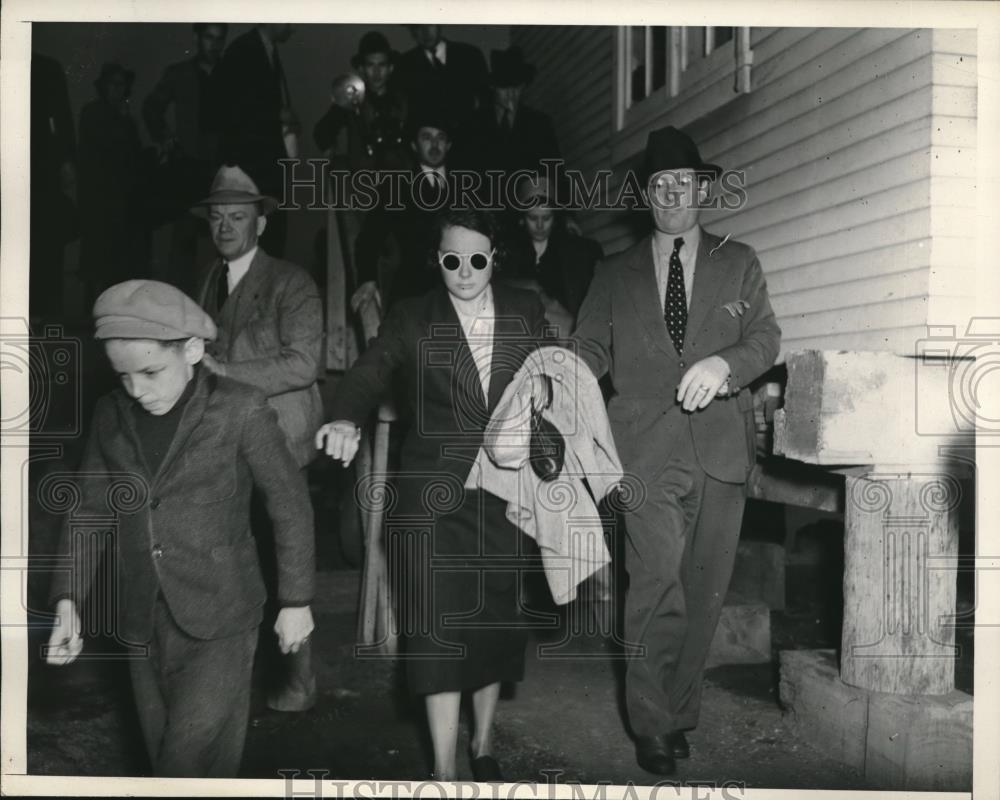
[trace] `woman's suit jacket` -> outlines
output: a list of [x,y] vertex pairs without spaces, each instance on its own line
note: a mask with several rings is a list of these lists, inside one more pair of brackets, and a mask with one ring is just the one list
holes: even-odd
[[[535,292],[494,284],[493,291],[496,318],[488,397],[484,397],[471,352],[446,288],[442,285],[423,296],[402,300],[390,310],[377,337],[342,380],[332,404],[330,419],[350,421],[359,426],[365,424],[372,409],[390,387],[394,375],[401,377],[412,422],[401,453],[405,484],[418,494],[431,475],[461,489],[477,456],[490,415],[527,354],[537,346],[544,328],[544,312]],[[420,509],[421,494],[410,495],[406,489],[401,489],[400,506]]]
[[[689,425],[700,467],[718,481],[743,483],[754,460],[753,398],[747,386],[773,365],[779,350],[780,332],[768,298],[764,276],[754,250],[741,242],[726,242],[702,230],[698,251],[683,354],[679,356],[667,332],[656,280],[650,237],[599,264],[591,288],[582,306],[574,339],[578,342],[581,355],[598,378],[609,373],[615,392],[608,405],[608,416],[624,468],[642,478],[656,477],[678,434]],[[676,390],[684,373],[696,362],[711,355],[721,356],[731,368],[730,384],[736,395],[714,399],[705,409],[688,414],[676,403]],[[733,318],[722,306],[741,299],[750,305],[744,316]]]
[[[169,450],[154,475],[147,466],[133,420],[137,408],[121,387],[99,399],[76,483],[77,506],[71,513],[77,524],[87,517],[90,530],[109,530],[115,561],[116,596],[105,590],[91,602],[115,602],[117,637],[126,643],[149,642],[157,593],[161,592],[176,623],[186,634],[199,639],[219,639],[259,626],[266,594],[250,524],[250,493],[255,485],[263,492],[273,524],[277,558],[279,601],[284,605],[305,605],[311,601],[314,588],[314,541],[313,518],[307,486],[276,423],[275,414],[258,391],[200,368]],[[74,555],[74,570],[56,573],[51,598],[70,597],[78,604],[90,593],[96,557],[73,544],[72,519],[64,529],[60,553]]]
[[315,457],[314,435],[323,422],[323,409],[317,381],[322,365],[323,318],[321,301],[315,282],[302,268],[289,262],[273,258],[259,248],[248,271],[227,300],[221,312],[217,311],[216,293],[221,260],[214,263],[203,276],[196,297],[200,305],[214,317],[220,335],[209,351],[222,362],[227,376],[259,388],[277,412],[280,425],[285,432],[292,452],[301,467],[307,464]]

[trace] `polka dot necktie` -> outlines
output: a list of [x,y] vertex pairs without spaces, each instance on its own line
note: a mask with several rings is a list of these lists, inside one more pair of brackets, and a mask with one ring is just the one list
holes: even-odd
[[674,241],[674,247],[669,259],[668,281],[664,305],[664,317],[669,335],[678,353],[682,353],[687,320],[687,304],[682,265],[679,254],[684,242],[683,237],[676,237]]

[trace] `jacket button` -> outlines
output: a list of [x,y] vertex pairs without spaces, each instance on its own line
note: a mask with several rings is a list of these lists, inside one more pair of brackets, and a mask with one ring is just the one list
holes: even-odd
[[159,498],[154,498],[150,503],[150,507],[154,510],[158,509],[160,505],[160,501],[161,502]]
[[682,359],[679,363],[680,368],[684,368],[686,365],[684,361]]
[[159,544],[155,544],[152,549],[152,554],[154,558],[158,558],[162,557],[163,553],[163,548]]

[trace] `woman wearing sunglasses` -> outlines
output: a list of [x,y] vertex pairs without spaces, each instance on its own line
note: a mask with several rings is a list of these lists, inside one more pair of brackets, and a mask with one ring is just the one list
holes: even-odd
[[401,452],[394,502],[386,511],[391,571],[400,563],[392,588],[397,599],[402,651],[410,691],[424,698],[434,755],[434,779],[456,780],[457,738],[462,693],[470,693],[474,722],[470,752],[473,777],[480,782],[503,779],[492,749],[492,725],[501,683],[522,680],[526,635],[518,606],[518,559],[534,545],[505,517],[506,502],[486,492],[464,488],[493,409],[528,353],[538,345],[544,324],[544,309],[535,293],[491,281],[504,259],[497,220],[489,213],[474,211],[446,211],[437,219],[437,249],[429,259],[442,284],[424,296],[407,299],[393,306],[373,343],[344,376],[332,404],[333,420],[317,432],[316,446],[347,466],[357,452],[360,427],[397,376],[403,383],[411,422]]

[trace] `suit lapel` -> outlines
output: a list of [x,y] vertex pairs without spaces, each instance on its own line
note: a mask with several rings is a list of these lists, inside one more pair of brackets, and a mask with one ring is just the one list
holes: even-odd
[[151,486],[153,476],[141,446],[133,418],[134,408],[134,401],[122,390],[115,393],[115,398],[119,423],[111,434],[111,440],[106,445],[109,451],[121,454],[129,453],[128,462],[137,466],[142,472],[143,476]]
[[156,474],[153,478],[154,483],[167,473],[180,452],[182,452],[193,431],[201,421],[207,408],[209,393],[209,381],[215,379],[202,367],[197,370],[196,378],[197,382],[193,393],[185,405],[179,423],[168,450],[162,461]]
[[628,266],[630,273],[628,285],[637,314],[653,341],[669,356],[676,359],[678,356],[667,331],[656,278],[655,266],[652,253],[652,237],[646,236],[635,248]]
[[222,324],[229,332],[230,341],[232,341],[259,309],[259,302],[262,286],[267,277],[270,257],[259,248],[258,249],[247,272],[227,301],[224,311]]
[[685,341],[689,342],[695,339],[723,284],[724,272],[720,261],[721,257],[717,252],[713,252],[721,240],[702,229],[696,262],[691,301],[689,307]]

